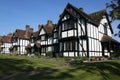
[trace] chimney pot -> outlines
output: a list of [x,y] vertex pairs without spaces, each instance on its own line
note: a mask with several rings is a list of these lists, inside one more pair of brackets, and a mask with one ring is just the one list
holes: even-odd
[[47,25],[52,25],[52,21],[50,20],[48,20]]
[[26,25],[26,30],[29,30],[30,26],[31,25]]
[[78,9],[83,12],[85,10],[81,7]]

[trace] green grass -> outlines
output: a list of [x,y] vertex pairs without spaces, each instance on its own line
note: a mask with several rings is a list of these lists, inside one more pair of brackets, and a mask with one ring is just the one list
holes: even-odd
[[0,77],[7,75],[8,75],[20,72],[30,71],[38,69],[47,68],[51,68],[60,66],[65,65],[65,63],[63,59],[48,58],[44,57],[46,58],[42,57],[42,58],[35,57],[21,56],[17,56],[2,54],[0,54]]
[[65,66],[65,60],[62,58],[54,59],[56,58],[46,58],[44,57],[40,58],[34,57],[20,56],[14,56],[4,55],[0,55],[0,77],[4,76],[4,77],[8,75],[17,73],[22,72],[28,72],[33,70],[40,71],[38,70],[43,69],[44,71],[41,73],[40,73],[33,75],[24,74],[23,76],[13,77],[10,79],[8,80],[120,80],[120,60],[106,61],[91,63],[78,64],[73,66],[71,66],[67,68],[60,69],[56,69],[51,72],[43,72],[51,69],[55,67]]

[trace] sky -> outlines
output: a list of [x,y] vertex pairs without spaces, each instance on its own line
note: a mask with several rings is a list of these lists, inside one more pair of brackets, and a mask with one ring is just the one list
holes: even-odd
[[[38,25],[41,24],[46,24],[48,19],[53,21],[53,23],[57,23],[59,16],[63,11],[67,4],[68,3],[70,3],[78,8],[82,7],[86,13],[90,13],[104,9],[105,9],[105,6],[106,2],[110,2],[110,0],[0,0],[0,36],[5,35],[11,32],[13,32],[17,29],[25,29],[25,25],[27,24],[35,30],[33,31],[37,31],[38,29]],[[116,33],[117,31],[116,27],[119,22],[120,24],[120,21],[117,21],[112,24],[114,32]],[[119,41],[120,41],[120,38],[116,37],[112,37]]]

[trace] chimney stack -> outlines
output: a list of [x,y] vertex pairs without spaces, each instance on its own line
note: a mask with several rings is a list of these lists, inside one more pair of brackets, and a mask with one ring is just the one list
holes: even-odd
[[84,9],[81,7],[78,9],[83,12],[84,12]]
[[47,25],[53,25],[52,21],[50,20],[48,20],[47,23]]
[[30,29],[30,25],[26,25],[26,31]]
[[28,37],[28,33],[30,29],[30,25],[26,25],[26,30],[25,37],[27,38]]

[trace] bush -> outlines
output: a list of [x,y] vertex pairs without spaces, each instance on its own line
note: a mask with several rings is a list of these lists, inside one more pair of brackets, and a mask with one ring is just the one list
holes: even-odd
[[113,52],[111,54],[111,58],[114,59],[118,59],[120,56],[120,52],[118,51]]
[[18,51],[13,51],[11,55],[16,56],[18,55]]
[[[81,57],[76,57],[72,58],[66,57],[65,60],[65,62],[70,64],[71,65],[77,65],[83,63],[83,61]],[[84,58],[83,57],[83,59],[84,59]]]
[[71,65],[77,65],[83,63],[83,62],[84,61],[79,58],[73,58],[75,59],[70,59],[72,60],[68,63]]
[[38,52],[33,53],[36,55],[34,56],[41,57],[40,53]]
[[53,57],[53,55],[52,51],[48,51],[46,54],[47,57]]

